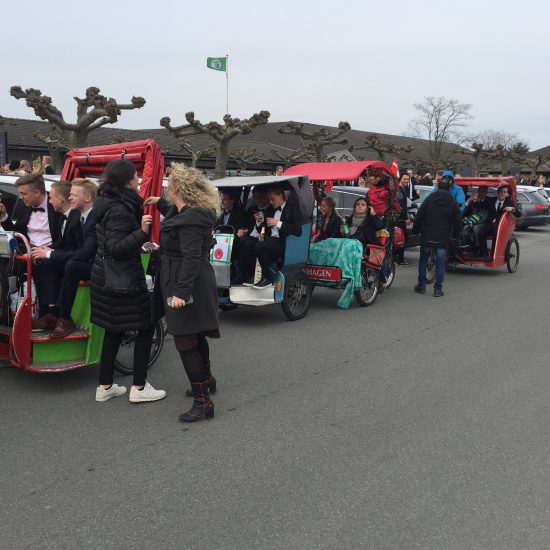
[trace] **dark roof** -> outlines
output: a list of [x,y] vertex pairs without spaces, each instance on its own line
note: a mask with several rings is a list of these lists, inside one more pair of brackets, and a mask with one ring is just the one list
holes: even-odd
[[[250,134],[239,136],[231,142],[231,150],[242,148],[250,149],[255,148],[259,156],[269,162],[279,163],[278,157],[272,153],[275,149],[284,155],[294,150],[302,148],[301,138],[295,135],[281,134],[278,130],[288,122],[271,122],[263,126],[255,127]],[[188,154],[180,149],[178,142],[165,128],[131,130],[106,126],[98,129],[90,134],[88,146],[99,145],[112,143],[118,140],[129,141],[147,139],[154,139],[166,156],[171,157],[187,158]],[[36,133],[48,134],[54,130],[53,125],[46,121],[10,118],[4,118],[0,131],[8,131],[8,148],[46,151],[45,143],[34,137]],[[353,155],[360,160],[377,160],[377,153],[371,149],[362,149],[366,137],[370,132],[352,129],[344,135],[348,140],[348,145],[336,144],[327,146],[325,152],[331,153],[347,149],[352,143],[355,148]],[[427,140],[387,134],[375,133],[381,140],[390,142],[400,147],[413,146],[413,151],[409,153],[402,152],[397,155],[403,161],[420,157],[426,158]],[[200,150],[206,148],[212,141],[205,134],[187,137],[193,148]],[[303,128],[307,131],[314,131],[321,128],[331,128],[321,125],[305,123]],[[457,146],[453,144],[444,144],[448,152],[454,151]],[[391,161],[390,154],[387,160]]]

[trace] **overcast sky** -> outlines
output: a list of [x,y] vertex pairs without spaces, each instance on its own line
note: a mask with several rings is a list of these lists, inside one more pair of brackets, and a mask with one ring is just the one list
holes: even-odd
[[104,94],[125,102],[133,95],[143,95],[148,102],[142,110],[123,113],[118,126],[126,128],[157,128],[161,117],[169,115],[174,123],[183,123],[185,112],[192,110],[201,121],[220,120],[225,111],[225,74],[206,68],[206,57],[229,55],[229,111],[242,118],[265,108],[271,112],[271,121],[293,120],[332,125],[346,119],[354,129],[402,134],[415,114],[412,104],[428,96],[444,96],[472,104],[471,132],[492,129],[515,132],[534,149],[550,144],[550,31],[550,4],[548,0],[377,1],[253,1],[241,0],[198,2],[161,0],[123,2],[96,0],[92,3],[26,0],[23,10],[4,18],[2,31],[3,61],[0,115],[33,119],[33,111],[9,95],[9,86],[35,87],[50,95],[69,121],[75,118],[74,94],[81,96],[88,85],[98,86]]

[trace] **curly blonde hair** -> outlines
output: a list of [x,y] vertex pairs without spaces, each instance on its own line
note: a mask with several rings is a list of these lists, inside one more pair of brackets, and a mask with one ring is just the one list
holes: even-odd
[[218,193],[215,187],[203,175],[200,171],[194,168],[190,168],[181,163],[171,163],[171,172],[168,178],[168,189],[178,194],[182,197],[186,204],[192,207],[198,207],[207,208],[213,210],[217,217],[220,213],[220,201]]

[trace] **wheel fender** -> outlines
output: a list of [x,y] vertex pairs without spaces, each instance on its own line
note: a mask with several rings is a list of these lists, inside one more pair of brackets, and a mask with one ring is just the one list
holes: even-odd
[[285,277],[280,270],[275,277],[274,286],[274,299],[275,303],[281,303],[284,297],[285,283]]

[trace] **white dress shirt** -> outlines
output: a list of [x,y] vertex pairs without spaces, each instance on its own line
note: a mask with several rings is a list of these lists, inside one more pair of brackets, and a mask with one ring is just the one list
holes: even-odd
[[281,205],[280,209],[275,212],[273,217],[277,220],[277,222],[276,226],[272,226],[271,229],[271,237],[279,238],[280,237],[279,233],[279,229],[282,227],[282,223],[280,220],[282,213],[283,210],[286,205],[286,202]]
[[45,194],[43,201],[38,208],[42,208],[43,211],[32,212],[27,227],[27,232],[31,246],[50,246],[52,242],[52,238],[49,225],[48,214],[48,196]]

